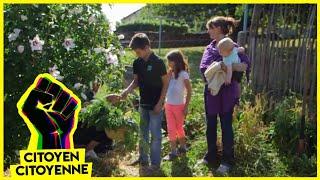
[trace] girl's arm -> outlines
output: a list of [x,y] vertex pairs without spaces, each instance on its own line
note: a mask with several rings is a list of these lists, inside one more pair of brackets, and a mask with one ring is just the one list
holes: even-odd
[[189,79],[185,79],[184,81],[185,87],[187,91],[187,95],[186,100],[184,113],[185,113],[186,116],[188,112],[188,108],[190,101],[192,93],[192,89],[191,84]]

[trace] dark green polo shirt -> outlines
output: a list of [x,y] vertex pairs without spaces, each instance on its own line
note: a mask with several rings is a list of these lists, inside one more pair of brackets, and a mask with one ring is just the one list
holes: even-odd
[[149,57],[147,61],[146,61],[141,58],[137,58],[133,63],[133,74],[136,74],[138,77],[138,83],[140,94],[140,106],[147,109],[152,110],[159,100],[159,99],[161,95],[162,86],[163,86],[161,77],[167,73],[165,64],[164,63],[158,56],[153,53],[149,56]]

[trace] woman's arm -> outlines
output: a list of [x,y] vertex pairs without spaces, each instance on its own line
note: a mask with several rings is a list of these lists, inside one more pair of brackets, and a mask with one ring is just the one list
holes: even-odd
[[210,65],[213,62],[214,58],[213,50],[211,46],[209,45],[208,45],[205,50],[201,59],[201,60],[200,64],[199,69],[204,81],[206,82],[206,78],[205,78],[204,74],[206,70]]
[[[247,55],[243,53],[240,53],[238,54],[241,61],[241,63],[233,63],[232,66],[232,71],[244,72],[245,71],[246,73],[246,78],[248,83],[249,81],[249,77],[251,69],[251,63]],[[223,63],[221,63],[221,68],[226,72],[227,72],[227,68],[225,64]]]
[[[243,72],[247,70],[248,65],[245,63],[233,63],[232,66],[232,71],[236,71]],[[222,61],[221,65],[222,71],[223,69],[226,73],[227,71],[227,67]]]

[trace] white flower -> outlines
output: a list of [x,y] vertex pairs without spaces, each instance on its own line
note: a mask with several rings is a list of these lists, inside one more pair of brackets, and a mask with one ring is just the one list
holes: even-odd
[[22,21],[24,21],[28,20],[28,17],[24,15],[21,15],[20,17]]
[[17,49],[19,53],[23,53],[24,51],[24,46],[23,45],[19,45],[17,48]]
[[9,41],[9,42],[13,41],[17,39],[18,35],[14,33],[10,33],[8,37]]
[[76,7],[74,8],[70,10],[69,9],[69,14],[77,14],[81,13],[83,9],[80,7]]
[[112,64],[117,65],[118,63],[118,58],[116,54],[111,54],[113,53],[109,52],[105,54],[106,58],[108,64]]
[[121,49],[123,50],[120,50],[119,54],[121,55],[119,56],[124,56],[126,54],[125,50]]
[[110,23],[109,26],[109,33],[111,34],[115,33],[113,32],[116,31],[116,24],[114,23]]
[[38,35],[37,35],[32,39],[34,40],[29,40],[32,52],[33,51],[42,51],[42,46],[44,45],[44,41],[42,39],[41,41]]
[[60,71],[58,69],[57,65],[53,65],[55,66],[49,68],[49,73],[56,79],[60,81],[62,81],[64,77],[60,75]]
[[119,34],[121,35],[118,35],[118,39],[121,40],[125,38],[123,34]]
[[65,15],[63,13],[61,16],[62,21],[64,19]]
[[116,49],[113,44],[111,44],[108,46],[110,47],[105,50],[106,53],[111,52],[115,50],[116,50]]
[[77,91],[82,85],[81,83],[75,83],[74,86],[74,87]]
[[14,31],[14,33],[19,35],[19,33],[23,30],[16,28],[12,31]]
[[87,100],[87,97],[83,92],[80,94],[83,99],[86,100]]
[[104,51],[106,49],[102,48],[98,47],[100,48],[94,48],[95,53],[100,53]]
[[96,19],[94,15],[91,15],[88,20],[89,24],[91,24],[96,22]]
[[13,31],[13,33],[10,33],[8,37],[9,41],[10,42],[16,40],[19,35],[21,31],[21,29],[15,28]]
[[79,14],[83,11],[82,7],[78,7],[80,8],[77,8],[74,10],[75,14]]
[[70,50],[76,47],[75,46],[73,39],[69,38],[65,38],[64,43],[62,44],[68,52]]

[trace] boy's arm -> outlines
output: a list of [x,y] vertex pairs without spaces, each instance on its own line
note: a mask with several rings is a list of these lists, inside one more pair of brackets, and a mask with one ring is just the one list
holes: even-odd
[[134,89],[138,87],[138,77],[135,73],[134,76],[133,74],[134,78],[128,87],[122,91],[121,96],[122,99],[125,99],[129,93],[131,93]]
[[162,85],[161,94],[158,102],[154,108],[155,115],[156,114],[160,113],[161,110],[164,102],[165,100],[166,95],[168,87],[169,81],[168,75],[166,74],[161,77],[163,86]]
[[106,96],[106,100],[109,101],[114,104],[118,102],[122,99],[125,99],[129,93],[133,91],[138,85],[138,79],[137,75],[134,74],[134,78],[133,80],[127,88],[123,90],[121,94],[120,95],[116,94],[110,94]]
[[159,74],[161,77],[162,85],[161,94],[159,99],[156,105],[155,105],[153,110],[155,114],[159,114],[162,109],[165,99],[168,87],[169,81],[168,73],[166,67],[166,66],[162,60],[161,59],[161,63],[159,65]]

